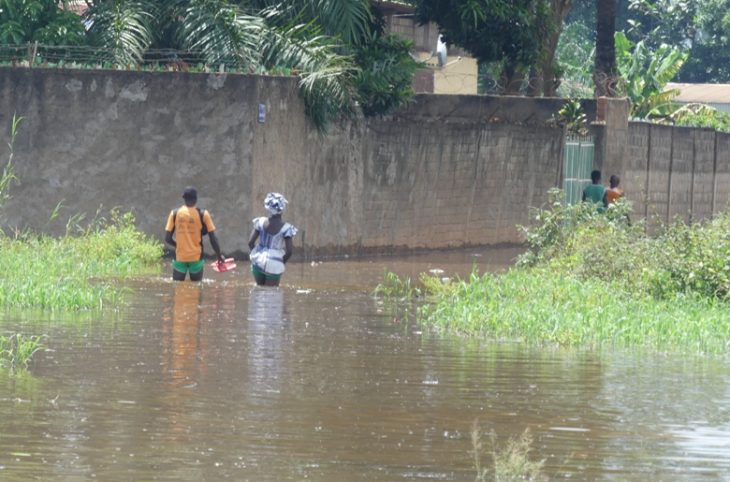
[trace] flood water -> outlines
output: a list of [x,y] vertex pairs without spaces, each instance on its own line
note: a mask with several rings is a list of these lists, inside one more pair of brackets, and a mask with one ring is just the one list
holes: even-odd
[[[545,460],[543,472],[550,480],[730,481],[730,362],[726,359],[618,352],[603,353],[531,348],[433,335],[369,296],[386,269],[411,277],[428,270],[444,270],[443,276],[467,275],[475,264],[481,271],[504,268],[518,252],[509,248],[480,252],[448,252],[406,257],[291,264],[280,289],[254,287],[244,266],[232,273],[207,273],[204,284],[173,283],[159,276],[131,281],[128,306],[101,314],[4,313],[0,333],[46,334],[49,351],[37,354],[28,373],[12,376],[0,370],[0,480],[168,480],[333,481],[475,480],[471,432],[476,419],[484,432],[494,432],[497,448],[529,427],[533,440],[532,460]],[[483,454],[484,464],[491,465],[490,454]]]

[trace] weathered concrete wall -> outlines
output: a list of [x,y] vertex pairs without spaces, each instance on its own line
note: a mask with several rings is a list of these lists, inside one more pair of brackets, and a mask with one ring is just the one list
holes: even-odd
[[[182,187],[191,183],[199,189],[200,205],[211,210],[225,253],[244,251],[252,217],[264,214],[261,201],[268,190],[282,191],[292,202],[286,216],[302,230],[295,243],[308,254],[380,251],[396,248],[427,248],[519,242],[515,225],[527,222],[528,208],[543,203],[548,188],[559,184],[562,160],[562,130],[545,124],[564,102],[558,99],[420,96],[409,107],[388,118],[356,121],[334,129],[326,138],[319,135],[307,119],[293,78],[204,74],[0,69],[0,142],[5,143],[13,111],[25,117],[15,144],[17,174],[21,182],[3,213],[8,224],[60,232],[70,214],[81,213],[93,216],[99,206],[133,209],[142,230],[161,237],[168,211],[181,204]],[[61,220],[47,221],[53,207],[62,200],[65,207]],[[266,120],[258,122],[258,105],[265,104]]]
[[624,151],[626,155],[622,162],[614,160],[612,168],[604,169],[606,176],[615,173],[620,175],[628,198],[634,202],[635,211],[648,219],[650,228],[654,228],[657,223],[679,219],[689,222],[707,219],[727,208],[730,192],[728,185],[730,177],[730,135],[707,129],[667,126],[638,122],[630,122],[628,126],[627,144]]

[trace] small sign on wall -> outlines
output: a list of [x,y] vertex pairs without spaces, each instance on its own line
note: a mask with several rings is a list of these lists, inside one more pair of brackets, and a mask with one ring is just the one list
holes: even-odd
[[261,102],[258,106],[258,122],[260,123],[264,123],[266,119],[266,104],[262,103]]

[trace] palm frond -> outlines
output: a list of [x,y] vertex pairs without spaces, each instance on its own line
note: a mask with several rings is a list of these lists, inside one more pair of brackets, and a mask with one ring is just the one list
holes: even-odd
[[124,65],[136,64],[140,61],[153,39],[152,26],[155,17],[156,7],[153,1],[139,0],[114,0],[106,2],[99,2],[86,12],[85,17],[91,22],[90,33],[96,44],[111,50],[114,62]]
[[371,38],[371,26],[373,18],[368,0],[287,0],[276,3],[265,0],[257,0],[256,4],[270,12],[276,12],[276,16],[267,20],[269,24],[281,27],[295,23],[302,24],[314,24],[319,26],[323,35],[340,38],[346,45],[359,45]]
[[325,132],[330,122],[338,116],[352,113],[355,108],[355,95],[353,81],[358,70],[351,57],[336,53],[338,46],[334,39],[325,35],[309,36],[314,26],[310,24],[293,26],[287,29],[272,29],[263,43],[262,58],[267,69],[286,68],[298,71],[300,78],[300,90],[307,112],[321,132]]
[[370,26],[372,19],[369,2],[365,0],[313,0],[307,3],[311,3],[318,14],[318,19],[323,28],[325,33],[331,36],[339,36],[346,43],[352,45],[358,45],[370,39]]
[[180,24],[178,35],[182,46],[191,51],[201,52],[208,63],[214,65],[220,63],[242,67],[255,71],[260,63],[260,48],[262,33],[266,28],[264,20],[259,16],[246,15],[236,6],[224,0],[189,0],[182,11],[182,20]]

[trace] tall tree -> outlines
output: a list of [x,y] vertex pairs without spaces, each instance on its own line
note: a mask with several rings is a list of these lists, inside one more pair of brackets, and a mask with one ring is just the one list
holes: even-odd
[[595,94],[597,97],[604,96],[612,97],[617,95],[617,85],[619,78],[616,63],[616,56],[614,36],[615,32],[616,12],[616,0],[597,0],[596,6],[596,23],[597,27],[596,38],[596,45],[595,64],[593,77],[595,86]]
[[481,63],[502,62],[502,85],[507,93],[514,93],[519,89],[529,68],[535,64],[539,56],[541,43],[539,18],[544,18],[546,6],[545,0],[419,0],[415,2],[417,15],[421,22],[433,22],[437,24],[446,42],[462,47]]
[[483,65],[498,65],[500,92],[511,94],[519,92],[528,76],[527,93],[531,95],[555,95],[559,80],[555,54],[565,17],[569,11],[573,0],[414,0],[418,17],[423,22],[433,22],[437,24],[446,41],[465,49]]

